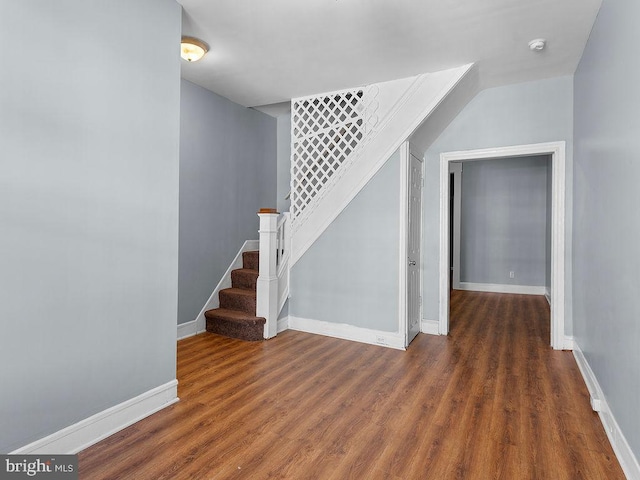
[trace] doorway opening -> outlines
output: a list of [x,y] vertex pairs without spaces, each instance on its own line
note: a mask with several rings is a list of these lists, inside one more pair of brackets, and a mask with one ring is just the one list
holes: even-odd
[[444,335],[449,333],[449,304],[450,282],[457,279],[451,279],[451,241],[450,218],[452,206],[450,202],[450,165],[454,162],[546,155],[551,156],[551,272],[550,279],[551,333],[550,344],[555,349],[565,349],[564,321],[565,273],[565,155],[565,142],[548,143],[443,153],[440,157],[440,254],[439,277],[439,333]]

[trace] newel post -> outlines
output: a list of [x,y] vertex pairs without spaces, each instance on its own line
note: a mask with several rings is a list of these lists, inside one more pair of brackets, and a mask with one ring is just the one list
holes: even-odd
[[266,318],[266,323],[264,329],[264,338],[271,338],[277,335],[278,295],[278,282],[276,262],[277,246],[277,230],[278,214],[275,209],[262,209],[257,213],[260,219],[259,236],[259,274],[257,282],[257,293],[256,316]]

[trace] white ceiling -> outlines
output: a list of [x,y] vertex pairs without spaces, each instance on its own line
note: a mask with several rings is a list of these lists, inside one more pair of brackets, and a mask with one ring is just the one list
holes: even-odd
[[[210,45],[210,52],[198,63],[182,62],[182,77],[245,106],[260,106],[282,102],[297,97],[406,77],[421,73],[437,71],[477,61],[482,86],[487,87],[557,76],[573,74],[581,56],[602,0],[177,0],[183,5],[183,34],[199,37]],[[536,53],[529,51],[528,41],[541,37],[549,40],[544,52]]]

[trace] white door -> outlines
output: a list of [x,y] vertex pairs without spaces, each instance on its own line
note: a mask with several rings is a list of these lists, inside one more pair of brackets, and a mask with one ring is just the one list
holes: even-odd
[[420,331],[421,315],[420,267],[421,261],[421,224],[422,176],[422,160],[410,149],[408,170],[408,202],[407,235],[407,310],[408,320],[406,346],[410,343]]

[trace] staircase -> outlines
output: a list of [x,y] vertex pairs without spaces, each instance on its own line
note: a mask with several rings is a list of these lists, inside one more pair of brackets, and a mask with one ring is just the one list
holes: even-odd
[[292,247],[289,268],[294,265],[405,141],[410,140],[425,151],[463,107],[479,91],[477,70],[472,63],[447,70],[373,84],[365,87],[292,99],[291,242]]
[[219,295],[219,308],[205,311],[206,325],[206,331],[229,337],[249,341],[258,341],[264,339],[264,326],[266,322],[265,318],[256,316],[256,285],[259,273],[259,251],[247,251],[242,254],[243,260],[243,268],[231,271],[232,287],[220,290]]

